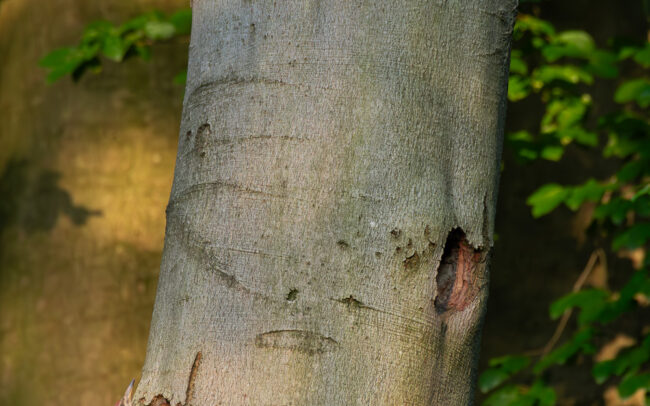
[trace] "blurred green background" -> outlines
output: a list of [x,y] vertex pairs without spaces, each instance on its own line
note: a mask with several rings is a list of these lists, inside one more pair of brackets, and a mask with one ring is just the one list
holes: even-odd
[[[185,69],[189,39],[170,16],[189,5],[179,0],[119,0],[96,2],[77,0],[0,0],[0,403],[10,405],[113,405],[143,364],[164,233],[164,210],[170,191],[183,97],[182,73]],[[648,228],[649,137],[647,108],[650,101],[646,57],[649,30],[646,5],[640,0],[551,1],[521,2],[514,47],[507,124],[487,319],[484,327],[479,401],[487,405],[645,405],[650,378],[648,374],[650,314],[646,300]],[[581,309],[558,328],[562,316],[575,307]],[[114,24],[89,26],[100,19]],[[635,384],[619,390],[626,379]],[[635,290],[625,295],[631,279]],[[136,28],[119,29],[129,22]]]

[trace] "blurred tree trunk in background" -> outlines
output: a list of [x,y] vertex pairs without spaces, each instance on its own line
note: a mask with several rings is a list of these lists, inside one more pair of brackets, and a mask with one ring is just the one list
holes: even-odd
[[504,115],[510,36],[515,14],[515,1],[438,2],[425,0],[356,2],[352,1],[219,2],[195,0],[188,78],[174,182],[167,212],[166,240],[145,368],[135,398],[143,404],[226,405],[467,405],[471,403],[480,329],[485,307],[488,252],[491,244]]
[[37,66],[39,59],[56,47],[77,43],[85,24],[101,18],[119,23],[134,15],[157,7],[169,11],[188,6],[184,0],[164,1],[0,0],[0,405],[113,405],[142,365],[162,247],[165,205],[169,194],[181,111],[182,87],[171,84],[173,76],[184,69],[188,43],[175,42],[155,47],[151,62],[135,60],[121,65],[105,63],[102,75],[86,75],[75,85],[68,78],[48,87],[45,83],[45,71]]

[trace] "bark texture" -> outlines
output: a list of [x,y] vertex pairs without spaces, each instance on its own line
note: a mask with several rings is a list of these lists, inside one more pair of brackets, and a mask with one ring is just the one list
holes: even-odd
[[516,6],[513,0],[441,1],[417,0],[255,2],[196,0],[187,84],[174,181],[167,211],[167,230],[159,283],[143,377],[136,394],[139,404],[206,405],[471,405],[479,336],[487,292],[487,260],[491,244],[505,106],[510,35]]

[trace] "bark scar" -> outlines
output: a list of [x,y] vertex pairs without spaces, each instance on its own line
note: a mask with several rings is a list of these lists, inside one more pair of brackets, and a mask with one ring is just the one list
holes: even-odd
[[455,228],[448,235],[436,277],[437,285],[437,294],[435,300],[435,306],[438,313],[444,313],[452,310],[457,311],[462,311],[475,299],[485,284],[487,277],[487,252],[479,248],[474,248],[467,240],[464,232],[459,228]]
[[333,351],[338,349],[339,343],[333,339],[314,332],[303,330],[275,330],[256,335],[255,343],[256,347],[260,348],[279,349],[290,350],[304,353],[310,355],[320,354]]
[[199,367],[201,363],[202,355],[201,350],[196,355],[190,371],[190,374],[188,379],[188,383],[186,391],[186,396],[185,405],[190,405],[190,401],[193,399],[194,393],[195,380],[198,372]]
[[[198,372],[199,367],[201,363],[202,355],[200,350],[196,355],[191,368],[188,380],[186,391],[186,398],[184,403],[178,402],[175,406],[190,406],[193,399],[194,395],[195,380]],[[161,394],[155,396],[147,406],[171,406],[170,401]],[[139,404],[144,404],[145,399],[143,398],[139,400]]]

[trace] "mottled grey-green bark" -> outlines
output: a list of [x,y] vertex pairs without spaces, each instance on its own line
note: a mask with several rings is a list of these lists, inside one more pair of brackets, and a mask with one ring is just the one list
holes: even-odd
[[228,1],[195,0],[188,77],[174,182],[168,209],[165,247],[145,366],[136,397],[141,404],[226,405],[466,405],[472,402],[477,348],[487,292],[487,256],[491,245],[505,107],[510,37],[516,8],[515,0],[391,0],[357,1],[344,0]]

